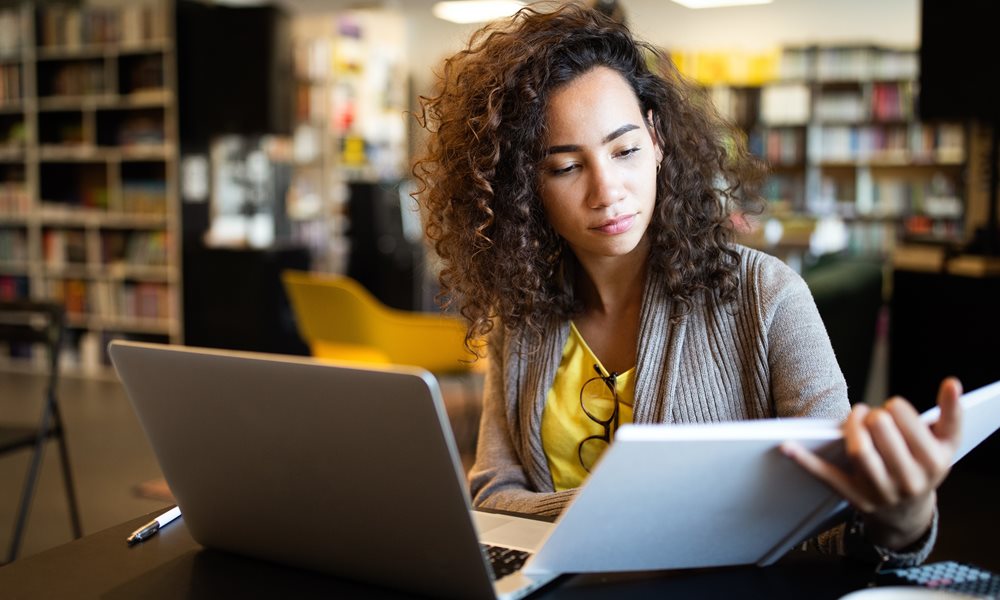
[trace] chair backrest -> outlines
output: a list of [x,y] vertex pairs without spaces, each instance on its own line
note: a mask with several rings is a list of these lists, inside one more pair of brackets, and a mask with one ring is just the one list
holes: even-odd
[[60,304],[53,302],[22,300],[0,302],[0,342],[5,342],[13,345],[24,344],[43,347],[46,353],[46,357],[50,387],[54,387],[58,373],[58,364],[65,323],[65,312]]
[[316,357],[355,360],[417,366],[436,372],[469,371],[472,355],[465,350],[465,327],[459,319],[445,315],[402,311],[385,306],[362,286],[349,277],[288,270],[282,276],[301,336],[305,339]]

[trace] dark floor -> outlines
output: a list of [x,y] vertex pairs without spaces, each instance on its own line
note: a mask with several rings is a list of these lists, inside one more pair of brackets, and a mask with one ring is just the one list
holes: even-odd
[[[59,391],[73,475],[75,479],[84,534],[93,533],[139,515],[161,508],[166,502],[139,497],[132,488],[139,483],[160,477],[160,472],[119,383],[111,378],[100,379],[63,377]],[[19,556],[27,556],[70,540],[71,533],[66,500],[59,469],[59,457],[54,444],[49,442],[43,462],[41,476]],[[44,379],[40,375],[12,372],[0,372],[0,416],[6,422],[37,423],[42,405]],[[29,460],[30,451],[0,457],[0,560],[6,558],[22,484]]]

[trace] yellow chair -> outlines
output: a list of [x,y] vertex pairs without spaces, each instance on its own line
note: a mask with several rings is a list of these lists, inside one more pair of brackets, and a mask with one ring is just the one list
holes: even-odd
[[417,366],[436,373],[466,372],[480,369],[483,360],[473,362],[474,357],[464,346],[466,327],[460,319],[451,316],[398,310],[384,305],[354,279],[344,276],[287,270],[281,275],[297,322],[298,330],[316,358]]

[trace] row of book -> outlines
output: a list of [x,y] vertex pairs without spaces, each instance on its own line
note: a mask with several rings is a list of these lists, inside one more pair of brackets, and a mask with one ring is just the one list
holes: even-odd
[[889,122],[914,119],[915,87],[909,82],[879,82],[871,84],[870,89],[829,90],[819,93],[813,103],[812,92],[808,85],[801,83],[778,83],[764,86],[761,91],[759,115],[762,122],[772,125],[805,125],[811,120],[811,114],[818,121],[861,123],[870,121]]
[[805,201],[804,194],[804,186],[801,178],[779,173],[772,173],[765,182],[761,191],[761,195],[768,203],[770,211],[774,214],[783,212],[800,211],[804,210]]
[[47,266],[56,268],[68,265],[83,265],[87,263],[87,247],[86,232],[82,229],[45,229],[42,235],[42,259]]
[[23,90],[21,80],[21,67],[17,64],[2,64],[0,67],[0,106],[17,102],[21,100],[23,96]]
[[821,121],[862,122],[871,120],[878,121],[893,121],[912,120],[914,116],[914,86],[910,82],[893,83],[880,82],[871,85],[870,94],[866,94],[863,90],[845,91],[829,91],[821,93],[817,98],[814,109],[816,119]]
[[846,247],[849,254],[856,255],[889,255],[898,242],[899,232],[897,226],[893,223],[873,221],[854,223],[847,230],[848,237]]
[[780,78],[786,80],[830,81],[911,80],[917,77],[919,65],[919,56],[915,50],[872,46],[807,46],[786,48],[782,51],[778,70]]
[[148,215],[165,216],[167,211],[167,193],[166,180],[128,180],[122,183],[122,209],[124,213],[135,215]]
[[103,62],[94,61],[78,62],[57,65],[51,73],[45,74],[39,73],[39,93],[40,97],[57,96],[75,96],[98,95],[112,92],[113,88],[107,80]]
[[[81,114],[70,115],[59,113],[59,120],[52,118],[38,119],[42,125],[40,144],[45,147],[69,147],[85,150],[95,150],[99,148],[122,148],[129,149],[155,147],[163,147],[166,141],[163,121],[148,117],[125,118],[116,128],[106,131],[99,131],[97,140],[93,139],[84,126]],[[109,139],[112,135],[115,139]]]
[[760,121],[767,125],[803,125],[809,122],[811,113],[811,92],[809,86],[801,83],[781,83],[764,86],[761,91],[760,110]]
[[39,45],[45,47],[76,48],[87,45],[120,44],[140,44],[147,41],[157,41],[166,39],[169,25],[166,4],[162,2],[146,3],[129,3],[115,7],[83,7],[55,4],[46,6],[38,12]]
[[963,209],[961,200],[952,180],[941,175],[927,180],[918,180],[890,177],[880,177],[874,181],[871,204],[867,211],[886,216],[905,216],[920,215],[939,220],[956,220],[961,218]]
[[963,209],[954,181],[942,175],[937,175],[927,179],[916,179],[892,176],[879,176],[860,186],[851,178],[822,177],[819,204],[834,206],[838,215],[847,220],[885,219],[898,220],[917,215],[936,220],[961,220]]
[[[803,47],[788,47],[780,50],[715,52],[709,51],[688,52],[673,50],[667,54],[681,73],[702,85],[730,85],[757,86],[776,81],[849,81],[909,80],[917,78],[920,57],[915,50],[872,46],[807,46]],[[301,60],[309,67],[316,60],[306,51]],[[317,54],[319,60],[323,54]]]
[[169,237],[165,231],[109,231],[101,234],[101,259],[104,264],[124,264],[134,266],[162,266],[168,263]]
[[760,96],[754,88],[749,88],[726,86],[713,86],[710,90],[710,95],[714,105],[722,117],[744,130],[749,129],[756,123],[760,110]]
[[876,120],[884,121],[897,120],[908,120],[914,118],[915,96],[914,86],[911,82],[891,83],[874,83],[872,87],[871,110],[871,117]]
[[117,131],[117,144],[123,146],[156,145],[162,145],[166,140],[165,128],[162,114],[132,114],[122,118]]
[[900,226],[894,223],[878,222],[853,223],[848,229],[847,251],[855,255],[864,254],[868,255],[877,254],[887,256],[893,253],[899,244],[912,240],[956,243],[962,241],[964,234],[963,226],[960,221],[931,219],[920,215],[904,218]]
[[143,319],[159,321],[170,319],[176,312],[172,306],[168,286],[162,283],[142,282],[133,282],[89,281],[77,278],[57,278],[47,280],[45,287],[46,296],[63,303],[68,315],[78,318],[87,317],[98,317],[106,319]]
[[12,301],[29,298],[29,280],[27,276],[13,275],[4,275],[0,274],[0,301]]
[[823,126],[810,133],[807,152],[810,159],[819,162],[835,162],[878,161],[908,163],[958,163],[964,160],[964,130],[961,125],[953,124],[934,125],[918,123],[896,126]]
[[7,262],[21,262],[26,261],[28,257],[26,232],[22,229],[0,229],[0,263]]
[[748,139],[749,148],[752,153],[763,158],[772,166],[799,166],[805,164],[805,131],[801,128],[762,128],[752,131]]
[[[169,237],[165,231],[128,231],[113,230],[100,233],[100,264],[124,264],[134,266],[162,266],[167,264],[169,245]],[[42,254],[44,263],[50,267],[62,267],[68,265],[83,265],[94,263],[88,256],[87,232],[79,228],[52,229],[44,229],[42,236]],[[10,247],[9,259],[26,256],[26,239],[22,230],[0,230],[0,261],[8,256],[4,247]]]
[[46,189],[43,173],[42,190],[42,197],[49,208],[66,209],[93,209],[106,210],[108,206],[108,188],[103,182],[96,180],[80,180],[75,187],[70,187],[61,191],[50,191]]
[[818,95],[815,102],[814,109],[815,118],[822,122],[849,122],[853,123],[867,121],[869,114],[868,107],[864,97],[860,93],[849,91],[840,91],[838,92],[828,92]]
[[0,181],[0,215],[24,215],[28,213],[31,204],[31,200],[27,190],[26,182],[18,181]]

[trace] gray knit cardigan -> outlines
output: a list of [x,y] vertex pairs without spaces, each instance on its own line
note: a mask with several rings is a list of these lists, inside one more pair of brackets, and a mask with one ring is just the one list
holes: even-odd
[[[651,271],[647,277],[640,317],[633,413],[634,423],[703,423],[781,417],[803,416],[843,420],[849,413],[846,384],[812,297],[802,278],[776,258],[739,245],[739,293],[735,304],[723,304],[708,292],[701,295],[687,315],[676,315],[675,305],[666,294],[663,276]],[[475,463],[468,476],[475,506],[544,515],[558,515],[575,495],[575,490],[555,492],[540,433],[546,395],[553,382],[569,332],[569,321],[552,322],[543,335],[540,349],[529,354],[519,351],[518,341],[498,327],[489,344],[490,360],[485,382],[483,409]],[[816,540],[823,549],[904,565],[921,563],[933,546],[937,523],[912,552],[892,553],[865,542],[858,517]]]

